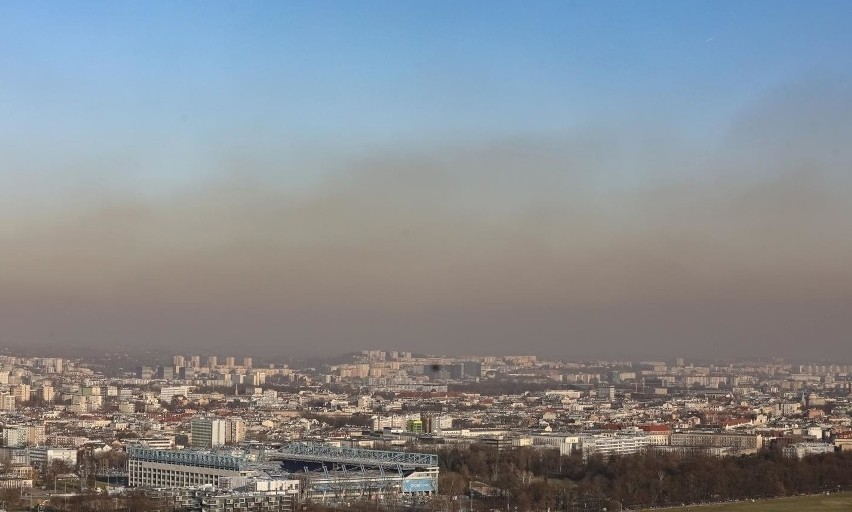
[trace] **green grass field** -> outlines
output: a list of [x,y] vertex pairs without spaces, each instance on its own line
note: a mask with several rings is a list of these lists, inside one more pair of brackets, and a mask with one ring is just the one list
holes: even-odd
[[837,511],[852,511],[852,493],[839,493],[828,495],[804,496],[747,502],[731,503],[712,505],[696,505],[666,509],[661,509],[667,512],[682,512],[686,511],[701,512],[810,512]]

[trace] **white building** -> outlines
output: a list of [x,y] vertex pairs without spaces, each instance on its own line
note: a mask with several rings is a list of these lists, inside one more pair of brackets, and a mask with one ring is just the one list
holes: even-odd
[[411,414],[384,416],[372,416],[372,430],[377,431],[385,429],[398,430],[405,430],[408,421],[420,420],[422,416],[418,413],[413,413]]
[[445,414],[439,414],[428,416],[427,418],[431,432],[438,434],[440,434],[442,431],[452,429],[453,423],[453,417]]
[[670,444],[672,431],[667,425],[646,425],[639,428],[648,435],[650,444],[656,446],[665,446]]
[[174,437],[143,437],[135,440],[136,443],[148,448],[164,450],[175,448]]
[[785,457],[796,458],[801,458],[805,456],[826,453],[832,453],[836,450],[833,444],[814,442],[804,442],[802,443],[791,444],[782,448],[782,452]]
[[560,455],[570,455],[576,450],[580,449],[580,436],[574,435],[554,434],[549,433],[545,434],[535,434],[531,436],[532,444],[534,446],[551,447],[560,450]]
[[17,401],[25,402],[30,400],[31,389],[30,385],[26,384],[19,384],[11,387],[11,391]]
[[202,417],[198,417],[191,420],[190,427],[190,446],[197,448],[213,448],[222,446],[226,444],[228,427],[228,422],[224,420]]
[[25,426],[7,426],[3,428],[3,444],[7,447],[22,447],[26,445],[28,441],[28,434]]
[[184,450],[174,451],[150,449],[131,445],[128,449],[128,470],[129,486],[134,487],[170,488],[177,487],[195,487],[205,485],[220,487],[222,478],[231,477],[250,476],[256,472],[247,469],[247,461],[242,457],[225,454],[193,450]]
[[188,397],[190,393],[190,386],[166,386],[161,388],[159,396],[159,402],[171,403],[171,402],[175,396],[181,396]]
[[50,385],[45,385],[40,388],[40,395],[43,401],[48,402],[52,402],[55,397],[55,393],[54,388]]
[[28,449],[29,461],[32,466],[45,466],[54,461],[62,461],[74,468],[77,463],[77,449],[60,448],[38,447],[32,447]]
[[0,410],[7,411],[14,411],[16,407],[15,408],[16,401],[14,396],[7,392],[0,392]]
[[3,440],[4,446],[11,447],[18,447],[44,444],[46,440],[45,431],[45,426],[41,424],[39,425],[8,425],[3,428]]
[[99,411],[101,409],[103,402],[103,397],[98,394],[76,394],[72,396],[72,403],[70,410],[75,413],[82,414]]
[[580,436],[580,445],[584,459],[594,455],[600,455],[604,457],[608,457],[615,454],[622,455],[637,453],[646,449],[650,444],[650,437],[642,433],[628,433],[616,432],[618,433],[586,434]]

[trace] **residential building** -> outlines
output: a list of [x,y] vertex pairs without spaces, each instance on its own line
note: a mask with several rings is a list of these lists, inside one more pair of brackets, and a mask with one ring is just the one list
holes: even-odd
[[228,426],[227,420],[216,419],[205,417],[197,417],[191,420],[190,427],[190,442],[192,447],[197,448],[213,448],[225,445]]

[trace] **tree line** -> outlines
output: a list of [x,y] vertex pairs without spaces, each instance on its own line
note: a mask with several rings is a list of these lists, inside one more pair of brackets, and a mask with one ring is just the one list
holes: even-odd
[[461,497],[485,508],[508,508],[521,512],[529,510],[552,510],[641,508],[807,494],[852,489],[852,453],[835,453],[807,456],[801,459],[783,457],[779,451],[764,450],[757,454],[732,457],[714,457],[702,453],[682,454],[649,452],[603,458],[592,457],[585,461],[578,455],[560,456],[558,450],[523,447],[500,451],[493,447],[475,444],[468,447],[444,447],[439,450],[440,472],[439,489],[441,494]]

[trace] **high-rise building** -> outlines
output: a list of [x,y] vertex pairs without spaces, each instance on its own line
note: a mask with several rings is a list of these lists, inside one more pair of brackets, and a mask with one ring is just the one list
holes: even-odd
[[25,402],[30,400],[31,389],[30,385],[26,384],[19,384],[11,387],[11,391],[17,401],[21,402]]
[[242,419],[236,418],[227,419],[228,426],[226,431],[225,444],[238,444],[245,440],[245,423]]
[[248,385],[255,386],[261,386],[265,384],[266,376],[266,372],[253,370],[246,374],[246,380]]
[[2,432],[4,446],[9,447],[22,447],[26,445],[28,441],[28,431],[26,426],[17,426],[7,425]]
[[158,379],[170,380],[174,379],[175,371],[174,367],[168,366],[159,366],[156,373]]
[[146,366],[139,366],[136,370],[136,377],[140,379],[151,379],[154,375],[154,371],[152,367]]
[[48,385],[44,385],[41,389],[41,397],[43,401],[48,402],[52,402],[54,398],[55,394],[53,386]]
[[233,356],[229,356],[225,358],[225,366],[229,368],[233,368],[235,365],[235,359]]
[[3,430],[3,441],[5,446],[10,447],[19,447],[27,445],[32,446],[42,445],[46,442],[45,431],[45,426],[42,424],[36,424],[32,425],[7,425]]
[[201,448],[212,448],[222,446],[226,443],[226,434],[229,426],[225,420],[202,417],[198,417],[191,420],[190,425],[191,438],[190,443],[192,447]]
[[44,424],[37,424],[33,425],[27,425],[27,439],[28,443],[32,446],[37,446],[45,444],[46,440],[46,432]]
[[185,366],[185,357],[181,355],[175,355],[173,359],[174,366],[178,367],[182,367]]
[[0,410],[5,411],[14,411],[16,406],[15,396],[10,393],[6,392],[0,392]]
[[616,396],[616,389],[614,386],[600,385],[597,390],[597,398],[601,400],[605,400],[610,401],[614,400]]
[[63,373],[63,358],[45,358],[41,360],[42,367],[46,369],[48,373]]
[[243,360],[243,366],[247,368],[252,367],[252,364],[253,362],[251,357],[244,357]]
[[207,361],[207,367],[211,369],[217,368],[218,364],[217,356],[208,356]]
[[466,361],[462,363],[462,378],[478,378],[482,376],[482,363],[478,361]]
[[192,355],[190,362],[190,366],[194,368],[200,368],[201,365],[200,361],[201,361],[200,357],[201,356],[195,355],[193,357]]

